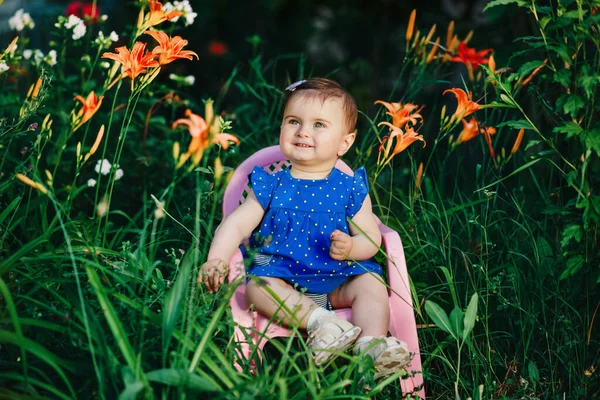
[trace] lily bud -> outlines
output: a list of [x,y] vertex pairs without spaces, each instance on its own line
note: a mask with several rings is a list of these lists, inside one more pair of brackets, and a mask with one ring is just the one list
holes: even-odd
[[210,126],[212,125],[214,116],[214,108],[213,106],[214,102],[212,99],[208,99],[205,103],[205,120],[207,125]]
[[174,142],[173,144],[172,153],[174,161],[176,161],[179,159],[180,153],[180,146],[179,142]]
[[414,26],[416,17],[416,9],[413,9],[410,16],[407,28],[406,35],[406,41],[408,42],[412,39],[414,30]]
[[488,65],[490,69],[493,73],[496,71],[496,65],[495,60],[492,54],[489,58],[488,63]]
[[31,96],[31,100],[35,99],[38,95],[40,91],[42,83],[42,77],[39,77],[36,83],[32,93]]
[[524,130],[522,127],[519,132],[516,139],[514,144],[511,150],[511,155],[514,155],[518,150],[521,144],[524,134]]
[[20,173],[18,173],[14,176],[18,179],[25,184],[37,190],[38,190],[44,194],[47,194],[47,189],[41,184],[36,182],[24,175]]
[[[17,36],[16,36],[7,47],[5,51],[4,50],[4,54],[10,53],[13,49],[17,42],[19,37]],[[3,3],[1,2],[0,2],[1,5]]]
[[222,163],[219,157],[218,156],[215,160],[214,165],[214,172],[215,180],[219,181],[218,180],[222,177],[224,170]]
[[434,58],[437,51],[440,39],[438,37],[432,47],[428,56],[426,60],[426,63],[429,64]]
[[446,48],[451,51],[451,47],[454,36],[453,37],[454,31],[454,21],[451,21],[448,27],[447,31]]

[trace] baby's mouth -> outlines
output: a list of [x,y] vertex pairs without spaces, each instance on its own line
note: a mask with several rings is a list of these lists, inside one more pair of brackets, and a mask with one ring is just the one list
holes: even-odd
[[298,143],[294,144],[294,146],[302,148],[311,148],[312,146],[305,144],[301,143]]

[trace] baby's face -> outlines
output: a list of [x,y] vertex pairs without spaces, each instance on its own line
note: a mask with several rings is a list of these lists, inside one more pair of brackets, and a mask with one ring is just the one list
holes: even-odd
[[280,134],[280,147],[282,152],[292,163],[312,171],[330,170],[335,165],[337,158],[345,153],[350,147],[354,140],[354,133],[347,132],[346,121],[341,99],[337,98],[329,98],[324,101],[314,93],[307,93],[293,98],[287,105],[284,114]]

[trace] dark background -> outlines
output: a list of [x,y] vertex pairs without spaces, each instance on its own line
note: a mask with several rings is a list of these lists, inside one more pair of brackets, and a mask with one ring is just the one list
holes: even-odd
[[[169,67],[170,72],[196,76],[193,92],[198,98],[215,97],[235,67],[242,67],[257,54],[262,54],[262,64],[276,61],[277,65],[271,70],[273,82],[280,85],[309,76],[330,75],[347,87],[357,98],[361,109],[368,108],[374,99],[387,99],[403,64],[406,26],[412,9],[417,8],[416,28],[426,35],[433,23],[437,25],[436,35],[445,43],[446,30],[450,21],[455,20],[455,32],[463,39],[471,29],[475,31],[469,45],[478,49],[494,48],[498,66],[508,65],[511,54],[518,50],[519,44],[513,42],[514,38],[525,35],[531,28],[525,15],[515,7],[498,7],[482,14],[486,1],[445,0],[437,1],[347,0],[316,1],[266,0],[251,1],[233,0],[190,0],[193,10],[198,14],[193,25],[184,28],[181,21],[175,24],[165,22],[158,27],[170,33],[180,35],[189,42],[188,48],[198,53],[200,61],[172,63]],[[30,49],[38,48],[45,52],[49,49],[49,34],[58,14],[63,14],[69,2],[57,0],[5,0],[0,7],[0,44],[7,44],[16,33],[9,31],[8,20],[19,7],[30,13],[36,24],[35,30],[27,32],[31,37]],[[97,4],[101,12],[109,17],[101,29],[107,34],[114,29],[122,37],[118,45],[129,45],[131,26],[137,19],[138,10],[136,1],[99,0]],[[464,68],[461,63],[453,66],[455,72],[445,78],[451,82],[460,83],[460,75]],[[215,42],[224,45],[225,54],[212,54],[210,48]],[[258,45],[251,44],[250,37],[259,38]],[[303,70],[299,66],[300,60],[305,61]]]

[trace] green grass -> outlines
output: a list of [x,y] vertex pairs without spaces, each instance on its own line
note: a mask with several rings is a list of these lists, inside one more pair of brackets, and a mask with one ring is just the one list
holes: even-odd
[[[256,348],[252,360],[238,360],[228,300],[236,287],[225,285],[213,296],[194,282],[220,218],[221,202],[229,171],[258,149],[277,143],[283,86],[309,75],[338,76],[336,71],[318,71],[301,55],[283,55],[268,60],[255,49],[253,57],[233,69],[215,97],[215,111],[231,124],[242,145],[225,150],[211,145],[197,165],[186,164],[177,170],[173,152],[176,141],[183,154],[190,139],[187,131],[170,127],[187,108],[202,116],[203,100],[160,75],[154,82],[131,89],[128,80],[105,92],[104,107],[79,130],[73,131],[71,95],[101,89],[110,78],[100,69],[83,65],[85,79],[78,77],[79,61],[61,57],[55,70],[39,71],[17,53],[1,55],[12,67],[23,66],[33,78],[14,81],[0,74],[0,254],[0,396],[8,398],[93,398],[336,399],[401,399],[400,374],[373,383],[370,360],[344,355],[320,368],[314,365],[302,337],[274,340],[267,345],[261,362]],[[475,114],[480,122],[499,129],[491,139],[497,156],[492,160],[483,135],[457,146],[451,144],[462,128],[446,129],[441,107],[455,107],[438,87],[450,87],[448,64],[424,62],[416,47],[405,46],[399,74],[382,100],[423,103],[425,147],[412,146],[380,171],[376,164],[379,141],[388,132],[376,124],[390,118],[380,109],[372,113],[371,90],[352,80],[361,108],[357,143],[345,160],[353,167],[365,165],[370,173],[374,212],[402,238],[409,270],[427,395],[431,398],[514,399],[594,398],[600,396],[598,311],[600,306],[597,227],[600,220],[597,177],[600,170],[597,116],[598,52],[589,52],[598,17],[590,17],[588,1],[537,9],[527,7],[532,23],[547,16],[539,34],[527,40],[535,45],[530,54],[515,53],[506,72],[494,74],[485,68],[473,83],[462,73],[464,86],[486,105]],[[571,69],[563,69],[562,46],[547,45],[567,36],[574,47]],[[97,161],[105,158],[126,172],[118,181],[114,169],[106,177],[93,169]],[[551,61],[530,86],[518,86],[531,72],[547,55]],[[107,129],[99,150],[87,161],[83,160],[102,124]],[[529,123],[521,149],[509,156],[518,128]],[[21,172],[46,189],[46,194],[14,178]],[[43,77],[41,91],[36,99],[27,94],[38,75]],[[570,31],[570,19],[579,19],[590,31]],[[216,159],[226,167],[222,177],[215,177]],[[420,162],[425,168],[419,187],[415,187]],[[181,100],[163,100],[173,91]],[[97,206],[104,203],[111,205],[105,214]],[[97,52],[86,44],[76,50]],[[365,392],[361,377],[373,388]],[[98,180],[94,188],[86,184],[91,178]]]

